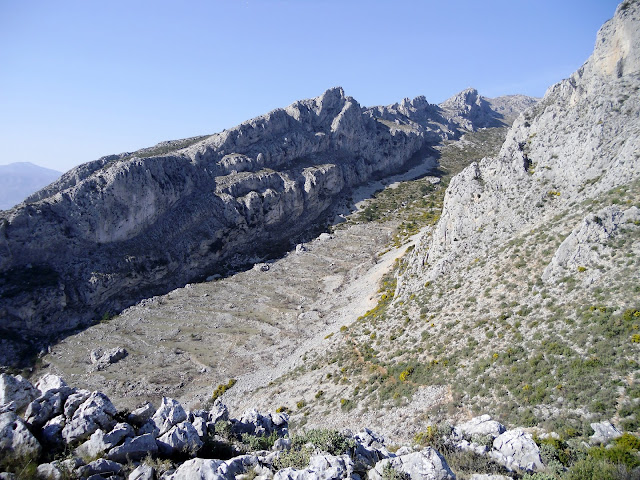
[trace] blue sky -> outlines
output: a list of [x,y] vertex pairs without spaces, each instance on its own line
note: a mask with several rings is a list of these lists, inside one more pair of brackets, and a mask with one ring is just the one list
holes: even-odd
[[425,95],[429,102],[438,103],[469,86],[490,97],[515,93],[542,96],[548,86],[566,77],[582,65],[592,51],[597,30],[614,13],[617,0],[487,0],[483,1],[375,0],[221,0],[146,1],[130,0],[34,1],[0,0],[0,164],[24,161],[63,171],[101,156],[150,146],[160,141],[214,133],[299,99],[316,96],[338,84],[363,105],[391,104],[404,98]]

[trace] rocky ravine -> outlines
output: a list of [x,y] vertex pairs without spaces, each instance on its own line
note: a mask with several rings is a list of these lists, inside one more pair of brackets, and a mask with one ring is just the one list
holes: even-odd
[[338,199],[359,184],[407,167],[410,162],[434,162],[426,148],[444,139],[458,137],[464,129],[495,125],[520,105],[534,101],[520,97],[504,97],[496,101],[503,114],[492,109],[490,101],[469,89],[441,106],[431,105],[422,97],[388,107],[365,109],[337,87],[314,99],[300,101],[211,136],[166,143],[131,154],[114,155],[80,166],[0,217],[0,327],[11,336],[47,336],[88,323],[140,300],[216,273],[222,273],[227,265],[240,264],[255,256],[277,253],[293,239],[319,223]]

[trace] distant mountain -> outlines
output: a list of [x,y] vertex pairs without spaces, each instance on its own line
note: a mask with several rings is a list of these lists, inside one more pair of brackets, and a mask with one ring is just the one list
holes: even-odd
[[62,174],[62,172],[38,166],[29,162],[18,162],[5,165],[0,165],[0,210],[6,210],[11,208],[24,200],[30,195],[58,179]]

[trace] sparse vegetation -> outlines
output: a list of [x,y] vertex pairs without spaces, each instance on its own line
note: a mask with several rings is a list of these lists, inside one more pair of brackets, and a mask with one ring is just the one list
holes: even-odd
[[210,401],[213,402],[220,397],[228,390],[234,386],[236,384],[237,380],[232,378],[225,384],[219,384],[213,392]]

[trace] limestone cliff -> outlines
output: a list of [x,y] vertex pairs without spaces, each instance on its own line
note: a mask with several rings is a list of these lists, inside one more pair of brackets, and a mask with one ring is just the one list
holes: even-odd
[[404,284],[416,288],[427,279],[431,280],[455,267],[459,259],[477,257],[487,246],[497,244],[580,201],[594,197],[616,186],[625,184],[639,176],[640,128],[640,101],[636,92],[640,89],[640,28],[640,4],[636,1],[626,1],[618,7],[614,17],[599,30],[593,54],[583,66],[569,78],[549,88],[542,101],[522,113],[514,123],[498,157],[484,159],[471,165],[452,180],[446,195],[442,217],[431,237],[417,249]]
[[339,197],[358,184],[403,168],[410,159],[422,161],[421,148],[458,135],[465,129],[484,126],[485,116],[497,121],[501,116],[473,91],[441,107],[430,104],[422,97],[393,106],[364,109],[340,88],[333,88],[316,98],[297,102],[284,109],[276,110],[218,134],[164,143],[141,151],[105,157],[80,166],[63,175],[61,179],[0,216],[0,327],[23,334],[46,335],[96,320],[105,313],[117,311],[139,299],[161,293],[216,272],[240,254],[248,256],[268,253],[319,222]]

